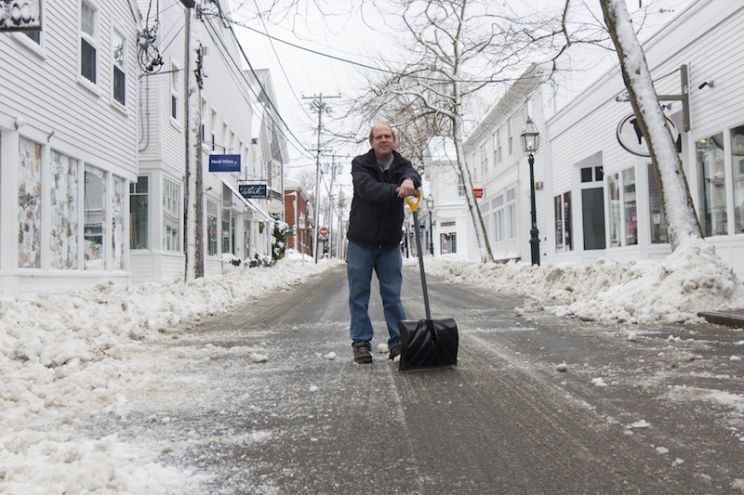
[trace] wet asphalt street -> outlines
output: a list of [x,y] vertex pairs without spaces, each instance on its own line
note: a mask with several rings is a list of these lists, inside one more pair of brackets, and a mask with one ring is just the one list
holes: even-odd
[[[186,332],[158,342],[182,386],[159,392],[161,399],[140,411],[143,421],[132,421],[131,435],[156,436],[168,443],[161,461],[189,466],[209,476],[204,485],[207,493],[408,494],[693,494],[744,493],[744,360],[744,332],[708,324],[662,327],[596,323],[556,317],[538,309],[520,310],[522,298],[429,279],[433,316],[455,316],[460,330],[459,367],[450,370],[403,374],[382,354],[375,354],[372,365],[354,365],[348,340],[345,272],[341,265],[299,287],[250,302],[230,313],[205,318]],[[403,298],[410,318],[424,317],[417,267],[407,266]],[[387,338],[376,288],[370,308],[377,333],[373,347]],[[147,416],[155,411],[169,420],[149,429]],[[566,371],[556,369],[565,361]]]

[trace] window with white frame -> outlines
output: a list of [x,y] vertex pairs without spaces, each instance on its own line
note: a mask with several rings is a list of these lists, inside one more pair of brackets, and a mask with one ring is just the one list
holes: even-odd
[[516,236],[516,188],[507,189],[506,196],[506,204],[505,208],[506,226],[505,234],[507,239],[514,239]]
[[465,188],[464,181],[461,174],[457,173],[456,177],[458,189],[458,194],[457,192],[458,197],[465,197]]
[[495,155],[495,161],[498,165],[503,161],[502,142],[502,129],[503,128],[499,127],[496,132]]
[[727,220],[724,165],[723,134],[720,133],[709,137],[701,139],[696,142],[696,156],[701,178],[700,185],[700,197],[701,201],[700,212],[701,226],[705,237],[727,234]]
[[621,227],[622,223],[621,216],[622,207],[621,202],[619,176],[618,172],[607,176],[607,189],[609,213],[609,225],[610,247],[617,247],[621,246]]
[[52,149],[51,154],[52,186],[50,199],[51,213],[51,231],[48,245],[50,250],[50,267],[54,269],[78,269],[79,235],[78,230],[79,222],[78,218],[79,204],[78,194],[79,182],[79,165],[77,161]]
[[37,44],[41,45],[41,30],[36,30],[34,31],[25,31],[22,33],[26,35],[26,36]]
[[166,178],[163,184],[163,211],[164,229],[163,248],[168,251],[180,251],[180,227],[181,223],[180,212],[180,185],[177,183]]
[[555,243],[557,252],[573,250],[572,225],[572,211],[571,192],[569,191],[554,197]]
[[41,163],[42,145],[24,138],[19,138],[19,144],[20,160],[18,168],[17,190],[18,212],[18,268],[41,268],[41,250]]
[[504,198],[503,194],[496,197],[493,201],[495,212],[495,234],[494,238],[495,242],[500,242],[505,239],[504,234]]
[[739,126],[731,129],[731,155],[733,171],[732,175],[734,188],[734,210],[735,228],[734,233],[740,233],[744,232],[744,126]]
[[512,119],[510,116],[509,120],[508,118],[506,123],[507,131],[507,152],[509,156],[512,155],[513,151],[513,147],[512,126]]
[[122,34],[115,30],[112,37],[113,80],[113,99],[124,106],[126,103],[126,83],[125,60],[125,38]]
[[494,168],[495,168],[498,161],[497,151],[498,149],[498,136],[497,132],[493,132],[495,133],[492,133],[492,157]]
[[664,243],[668,242],[667,231],[667,225],[664,210],[662,205],[661,190],[658,177],[655,168],[652,163],[647,163],[647,169],[649,196],[649,209],[650,217],[651,243]]
[[480,154],[480,162],[481,160],[480,167],[482,176],[485,177],[488,173],[488,157],[486,149],[486,144],[485,142],[481,144],[479,152]]
[[97,81],[97,11],[88,1],[82,0],[81,5],[80,36],[80,75],[95,85]]
[[171,117],[174,119],[178,119],[178,113],[179,99],[181,87],[181,76],[180,69],[176,63],[172,61],[171,65],[170,82],[170,107]]
[[113,175],[113,181],[112,208],[112,235],[111,244],[113,251],[113,264],[112,269],[124,269],[124,239],[125,207],[126,179]]
[[149,208],[149,176],[139,176],[136,182],[130,183],[130,249],[149,249],[149,230],[148,226]]
[[104,170],[85,164],[84,193],[84,257],[86,270],[103,270],[105,266],[105,240],[106,231],[105,227],[106,209],[105,205],[106,191],[106,176]]
[[207,255],[214,256],[218,254],[218,206],[216,202],[208,198],[207,203]]

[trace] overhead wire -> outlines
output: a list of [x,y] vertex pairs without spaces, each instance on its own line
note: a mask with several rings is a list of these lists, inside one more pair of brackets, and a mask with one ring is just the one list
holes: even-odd
[[[282,63],[273,41],[270,37],[268,40],[284,78],[290,90],[296,101],[307,117],[312,120],[312,118],[296,93]],[[268,28],[262,15],[261,14],[257,0],[253,0],[254,4],[255,5],[264,30],[268,34]]]
[[[232,25],[236,25],[289,46],[315,54],[324,57],[371,70],[385,73],[393,75],[402,75],[400,71],[371,65],[310,48],[291,42],[256,29],[242,22],[227,18],[228,22]],[[484,79],[471,79],[441,78],[421,75],[405,74],[409,78],[435,82],[450,83],[455,82],[462,83],[485,84],[498,84],[516,81],[525,78],[521,77],[515,77],[495,79],[494,78]]]
[[[274,103],[249,59],[236,35],[231,23],[227,19],[218,0],[213,0],[218,10],[219,15],[222,20],[226,21],[226,27],[232,35],[235,42],[263,94],[270,107],[273,108],[277,118],[284,124],[286,130],[297,142],[303,149],[305,153],[312,154],[297,137],[290,128]],[[209,13],[203,11],[203,18],[208,21]],[[253,87],[249,84],[251,91],[255,93]],[[220,42],[224,44],[220,37]],[[238,64],[233,61],[236,66]],[[257,100],[258,95],[256,94]],[[241,69],[241,74],[243,73]]]
[[[267,101],[274,111],[266,113],[286,139],[290,136],[296,141],[297,145],[289,139],[286,140],[299,152],[307,156],[312,157],[312,153],[308,150],[302,142],[291,130],[281,115],[276,108],[268,93],[261,82],[259,77],[255,70],[251,70],[256,81],[265,96]],[[260,96],[256,91],[248,80],[244,72],[232,57],[222,38],[218,36],[213,25],[207,16],[203,16],[205,20],[205,26],[208,26],[207,33],[218,48],[222,47],[221,55],[225,61],[230,63],[237,71],[243,79],[250,91],[256,99],[257,104],[260,100]],[[236,37],[235,40],[245,58],[245,54]],[[286,134],[283,130],[281,126],[277,125],[277,118],[286,130]],[[247,99],[249,106],[253,109],[252,103]]]

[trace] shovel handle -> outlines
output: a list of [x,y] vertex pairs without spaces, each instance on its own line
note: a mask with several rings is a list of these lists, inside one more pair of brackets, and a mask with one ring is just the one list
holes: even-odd
[[407,195],[404,199],[406,204],[408,205],[412,212],[416,212],[420,203],[422,194],[420,194],[416,197],[415,201],[413,200],[408,196]]

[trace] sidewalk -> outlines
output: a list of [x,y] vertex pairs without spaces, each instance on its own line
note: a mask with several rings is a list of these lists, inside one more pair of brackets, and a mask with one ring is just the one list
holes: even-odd
[[698,316],[700,316],[710,323],[722,325],[737,328],[744,328],[744,309],[731,309],[733,310],[702,312],[698,313]]

